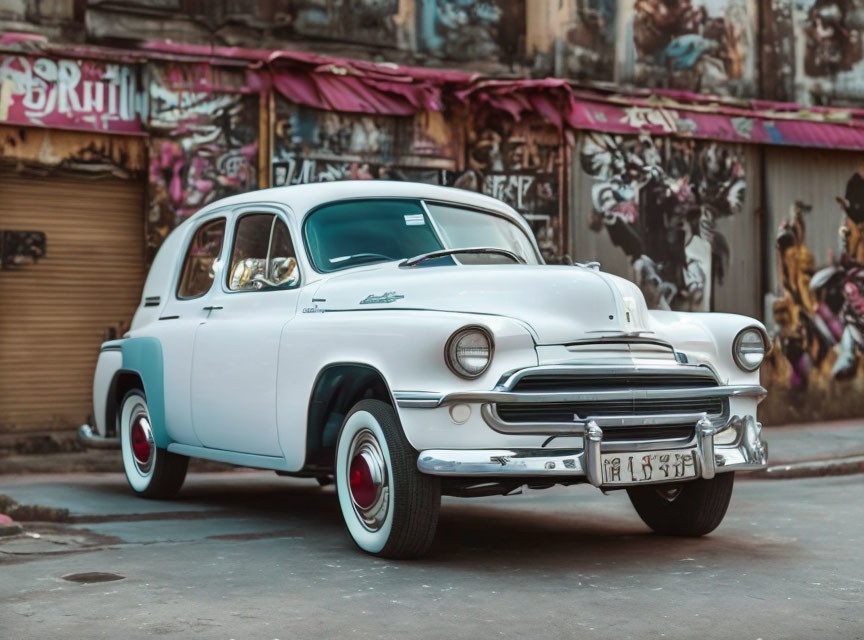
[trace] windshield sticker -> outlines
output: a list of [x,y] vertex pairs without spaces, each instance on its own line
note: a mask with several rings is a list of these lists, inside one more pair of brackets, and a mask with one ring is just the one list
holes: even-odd
[[425,225],[424,215],[421,213],[417,214],[408,214],[404,215],[405,222],[406,226],[421,226]]
[[362,300],[361,300],[359,304],[382,304],[391,303],[404,298],[404,295],[396,294],[394,290],[380,295],[371,294]]

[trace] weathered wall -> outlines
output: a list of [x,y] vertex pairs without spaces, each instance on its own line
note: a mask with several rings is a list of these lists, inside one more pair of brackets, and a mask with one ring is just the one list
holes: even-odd
[[439,112],[422,112],[413,117],[352,114],[318,110],[293,104],[276,94],[275,99],[275,119],[273,130],[272,185],[276,186],[346,179],[362,179],[383,178],[443,183],[443,173],[455,170],[459,165],[459,135],[453,135],[452,127]]
[[106,135],[87,132],[65,131],[33,127],[9,126],[0,126],[0,161],[7,167],[13,165],[18,168],[42,172],[58,169],[108,175],[125,178],[143,176],[146,169],[145,139],[135,136]]
[[766,244],[770,243],[771,256],[766,299],[766,322],[773,336],[774,349],[762,375],[772,392],[763,405],[766,419],[777,422],[836,418],[864,414],[864,372],[861,365],[864,321],[864,155],[851,153],[777,150],[769,149],[766,153],[766,190],[769,218]]
[[762,0],[766,28],[763,34],[764,48],[762,63],[765,97],[780,100],[794,101],[807,105],[837,105],[860,104],[864,96],[864,0]]
[[564,150],[559,131],[539,121],[515,121],[501,114],[451,114],[448,118],[439,113],[423,112],[413,117],[379,116],[326,112],[294,105],[277,95],[276,99],[271,181],[274,186],[347,179],[382,179],[413,180],[480,191],[505,201],[523,214],[534,229],[544,254],[551,258],[561,255],[562,224],[560,175]]
[[571,200],[571,246],[576,261],[600,260],[605,269],[638,282],[651,308],[727,311],[760,315],[759,222],[757,213],[759,162],[757,147],[648,136],[617,136],[595,133],[583,133],[573,163],[573,196]]
[[[150,114],[148,124],[149,133],[148,246],[152,254],[170,230],[184,219],[212,201],[237,193],[257,189],[258,183],[259,95],[234,91],[200,90],[202,74],[210,69],[197,65],[165,64],[150,64],[149,69]],[[220,83],[242,86],[242,77],[231,82],[222,77]]]

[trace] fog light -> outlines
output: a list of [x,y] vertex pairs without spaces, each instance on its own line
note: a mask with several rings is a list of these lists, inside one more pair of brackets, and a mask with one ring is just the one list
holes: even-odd
[[457,404],[450,407],[449,412],[452,421],[457,424],[463,424],[471,417],[471,407],[466,404]]

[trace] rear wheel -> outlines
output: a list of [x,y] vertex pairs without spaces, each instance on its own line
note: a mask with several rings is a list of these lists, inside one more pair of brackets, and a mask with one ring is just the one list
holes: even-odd
[[145,395],[139,390],[134,390],[127,393],[122,402],[120,411],[118,428],[120,433],[122,456],[127,481],[135,493],[143,497],[152,498],[171,498],[177,494],[184,482],[188,465],[188,458],[168,451],[156,446],[148,407]]
[[395,411],[389,404],[376,400],[363,400],[355,405],[344,420],[337,444],[335,472],[336,488],[343,517],[352,539],[362,550],[378,556],[392,558],[408,558],[421,556],[428,552],[434,538],[439,513],[441,493],[439,478],[422,474],[417,469],[417,454],[407,442]]
[[708,534],[719,526],[725,515],[731,498],[734,481],[734,472],[720,473],[711,480],[699,479],[690,482],[631,487],[627,489],[631,502],[642,520],[655,532],[665,535],[696,537]]

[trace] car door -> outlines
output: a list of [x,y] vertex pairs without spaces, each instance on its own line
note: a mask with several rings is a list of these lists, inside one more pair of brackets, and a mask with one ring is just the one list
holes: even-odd
[[187,238],[176,268],[175,285],[164,305],[156,322],[148,327],[148,332],[159,340],[162,348],[166,426],[170,439],[175,442],[195,446],[200,444],[193,429],[190,402],[190,385],[193,345],[197,329],[209,312],[205,310],[210,296],[217,287],[215,282],[220,269],[219,262],[222,255],[227,222],[225,214],[217,213],[198,222]]
[[276,387],[279,344],[282,329],[295,316],[300,282],[299,269],[287,217],[283,211],[269,207],[257,206],[238,211],[229,240],[231,249],[227,254],[220,283],[208,302],[207,318],[197,327],[194,343],[191,378],[192,419],[196,435],[205,447],[268,456],[280,456],[276,415]]

